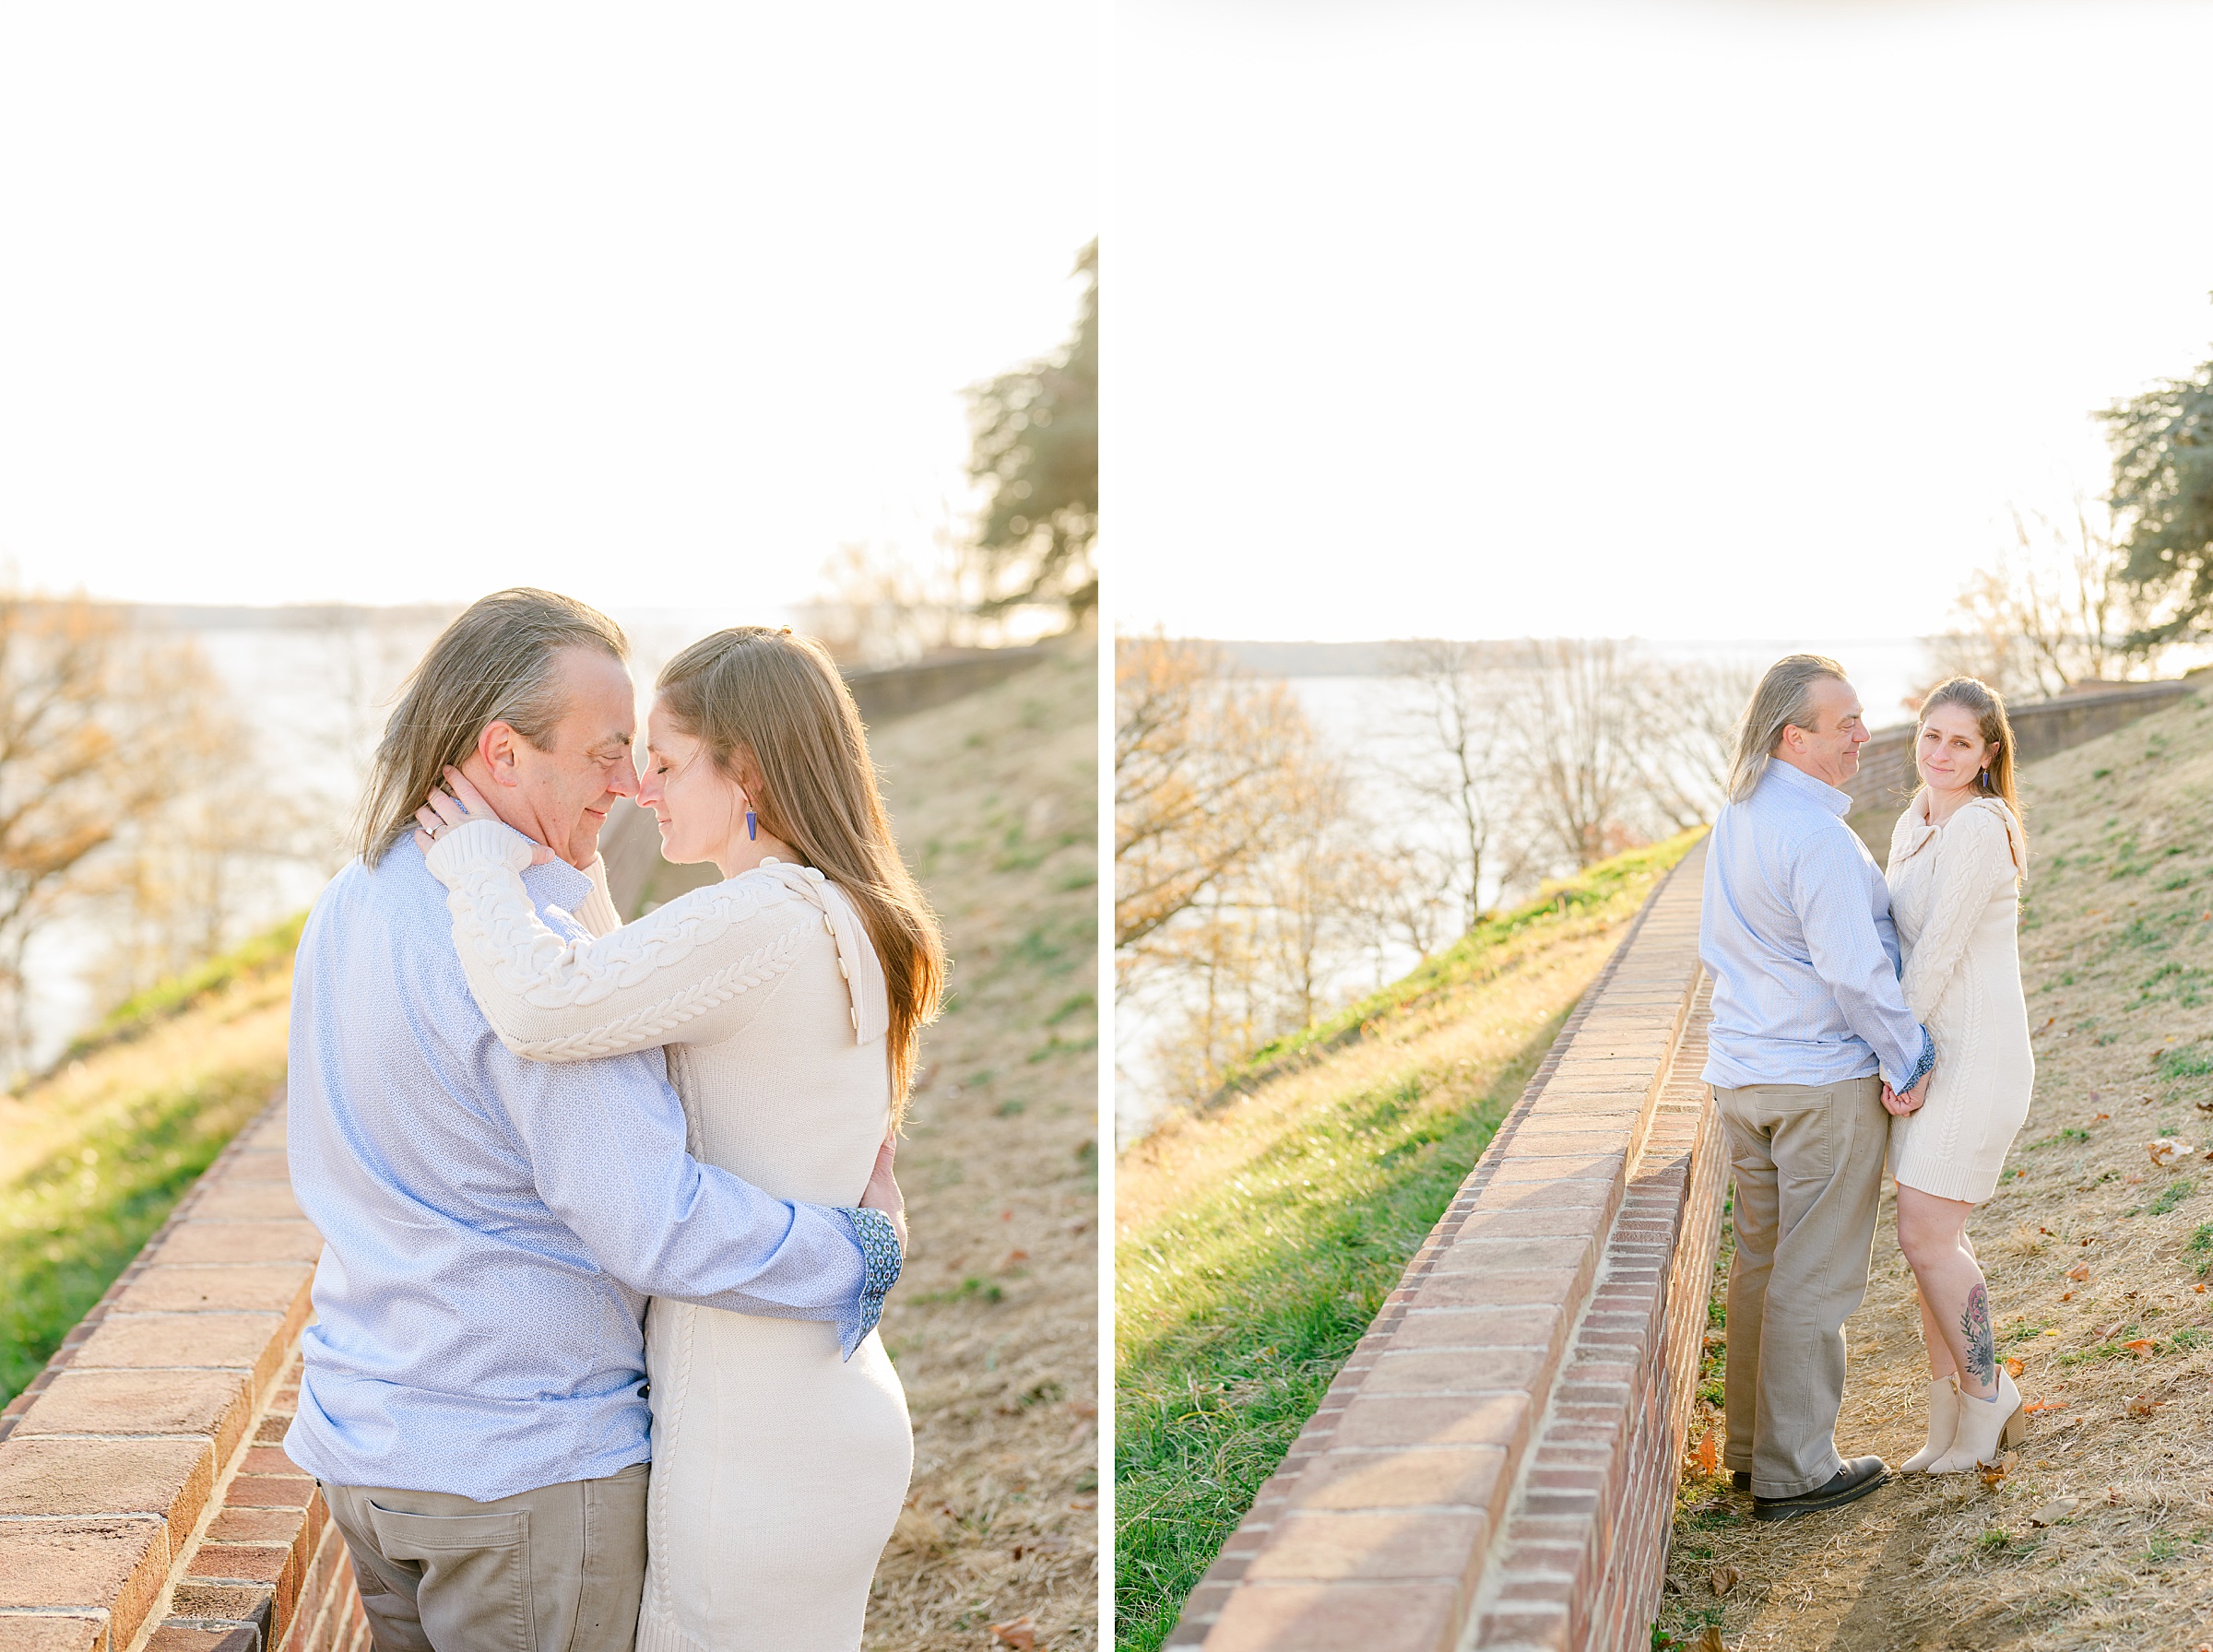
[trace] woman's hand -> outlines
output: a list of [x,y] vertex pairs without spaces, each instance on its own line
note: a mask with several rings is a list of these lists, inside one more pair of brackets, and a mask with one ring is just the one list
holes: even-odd
[[[433,787],[424,806],[415,812],[419,824],[414,841],[427,853],[433,841],[453,827],[471,820],[498,819],[481,795],[458,769],[449,766],[444,769],[444,785]],[[548,864],[554,856],[550,847],[532,841],[532,866]]]
[[859,1201],[860,1208],[875,1210],[886,1215],[893,1222],[904,1258],[911,1257],[903,1197],[896,1183],[894,1170],[896,1137],[894,1133],[888,1133],[881,1148],[869,1182]]
[[1893,1116],[1905,1116],[1918,1110],[1923,1103],[1927,1080],[1925,1077],[1910,1091],[1901,1095],[1895,1092],[1888,1081],[1882,1082],[1880,1096],[1885,1109]]

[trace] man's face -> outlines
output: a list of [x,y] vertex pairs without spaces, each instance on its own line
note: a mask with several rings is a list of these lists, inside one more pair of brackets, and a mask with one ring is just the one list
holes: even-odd
[[1859,772],[1861,748],[1868,738],[1860,701],[1849,684],[1836,678],[1822,678],[1814,684],[1811,695],[1814,706],[1812,729],[1787,725],[1777,755],[1827,784],[1840,788]]
[[566,708],[544,749],[533,746],[502,724],[493,724],[464,769],[505,822],[543,844],[578,869],[588,867],[597,853],[599,832],[615,800],[633,796],[637,787],[631,751],[635,718],[633,685],[621,663],[595,649],[577,647],[562,650],[555,668]]

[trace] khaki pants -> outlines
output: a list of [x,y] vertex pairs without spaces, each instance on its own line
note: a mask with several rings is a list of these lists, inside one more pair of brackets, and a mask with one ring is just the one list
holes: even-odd
[[1755,1495],[1770,1498],[1795,1496],[1824,1484],[1843,1467],[1834,1438],[1845,1378],[1844,1323],[1865,1294],[1888,1144],[1889,1115],[1882,1106],[1877,1077],[1819,1086],[1776,1084],[1713,1092],[1728,1131],[1734,1183],[1733,1216],[1736,1245],[1727,1292],[1726,1465],[1752,1472]]
[[634,1639],[645,1575],[647,1464],[637,1464],[608,1478],[559,1484],[484,1503],[448,1493],[323,1485],[325,1500],[349,1548],[377,1652],[630,1652]]

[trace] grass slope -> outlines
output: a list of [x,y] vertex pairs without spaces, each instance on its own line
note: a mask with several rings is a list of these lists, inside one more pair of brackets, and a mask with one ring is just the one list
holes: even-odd
[[82,1040],[58,1070],[16,1097],[0,1097],[0,1404],[19,1391],[165,1218],[175,1202],[237,1130],[266,1104],[284,1071],[291,949],[299,931],[297,919],[201,969],[131,1001]]
[[1171,1119],[1124,1153],[1117,1176],[1117,1641],[1128,1652],[1151,1652],[1172,1628],[1184,1599],[1278,1461],[1493,1133],[1654,882],[1695,841],[1688,835],[1615,858],[1479,926],[1391,987],[1257,1054],[1234,1081],[1243,1093],[1199,1115]]
[[[1904,1479],[1844,1511],[1770,1528],[1751,1526],[1743,1500],[1691,1469],[1679,1502],[1662,1628],[1684,1639],[1717,1622],[1733,1647],[1876,1652],[1915,1646],[2017,1649],[2192,1647],[2213,1638],[2213,707],[2203,695],[2024,771],[2032,855],[2020,944],[2038,1069],[2031,1108],[1997,1194],[1970,1222],[1989,1281],[2000,1347],[2038,1412],[2028,1442],[1994,1485],[1975,1475]],[[1849,1325],[1852,1364],[1839,1445],[1899,1461],[1921,1444],[1924,1375],[1911,1282],[1898,1254],[1888,1198],[1867,1304]],[[2193,1144],[2182,1162],[2156,1167],[2146,1144],[2165,1136]],[[1711,1573],[1733,1566],[1742,1578],[1717,1597]]]
[[995,1644],[988,1626],[1030,1619],[1036,1646],[1069,1652],[1095,1646],[1097,1608],[1097,1296],[1096,648],[1086,642],[978,694],[885,725],[870,736],[902,844],[941,913],[953,962],[951,1010],[924,1038],[922,1075],[898,1162],[917,1251],[887,1305],[882,1330],[906,1389],[917,1437],[910,1498],[875,1578],[865,1644],[882,1652],[966,1652]]

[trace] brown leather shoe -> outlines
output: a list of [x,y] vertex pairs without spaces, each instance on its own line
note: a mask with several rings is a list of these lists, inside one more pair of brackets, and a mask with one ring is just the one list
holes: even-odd
[[1731,1475],[1732,1487],[1738,1492],[1749,1492],[1752,1488],[1752,1477],[1750,1471],[1741,1470],[1734,1470]]
[[1886,1482],[1888,1477],[1888,1466],[1878,1456],[1867,1456],[1846,1461],[1836,1476],[1824,1485],[1793,1497],[1774,1499],[1754,1497],[1754,1519],[1760,1521],[1779,1521],[1844,1505],[1874,1491]]

